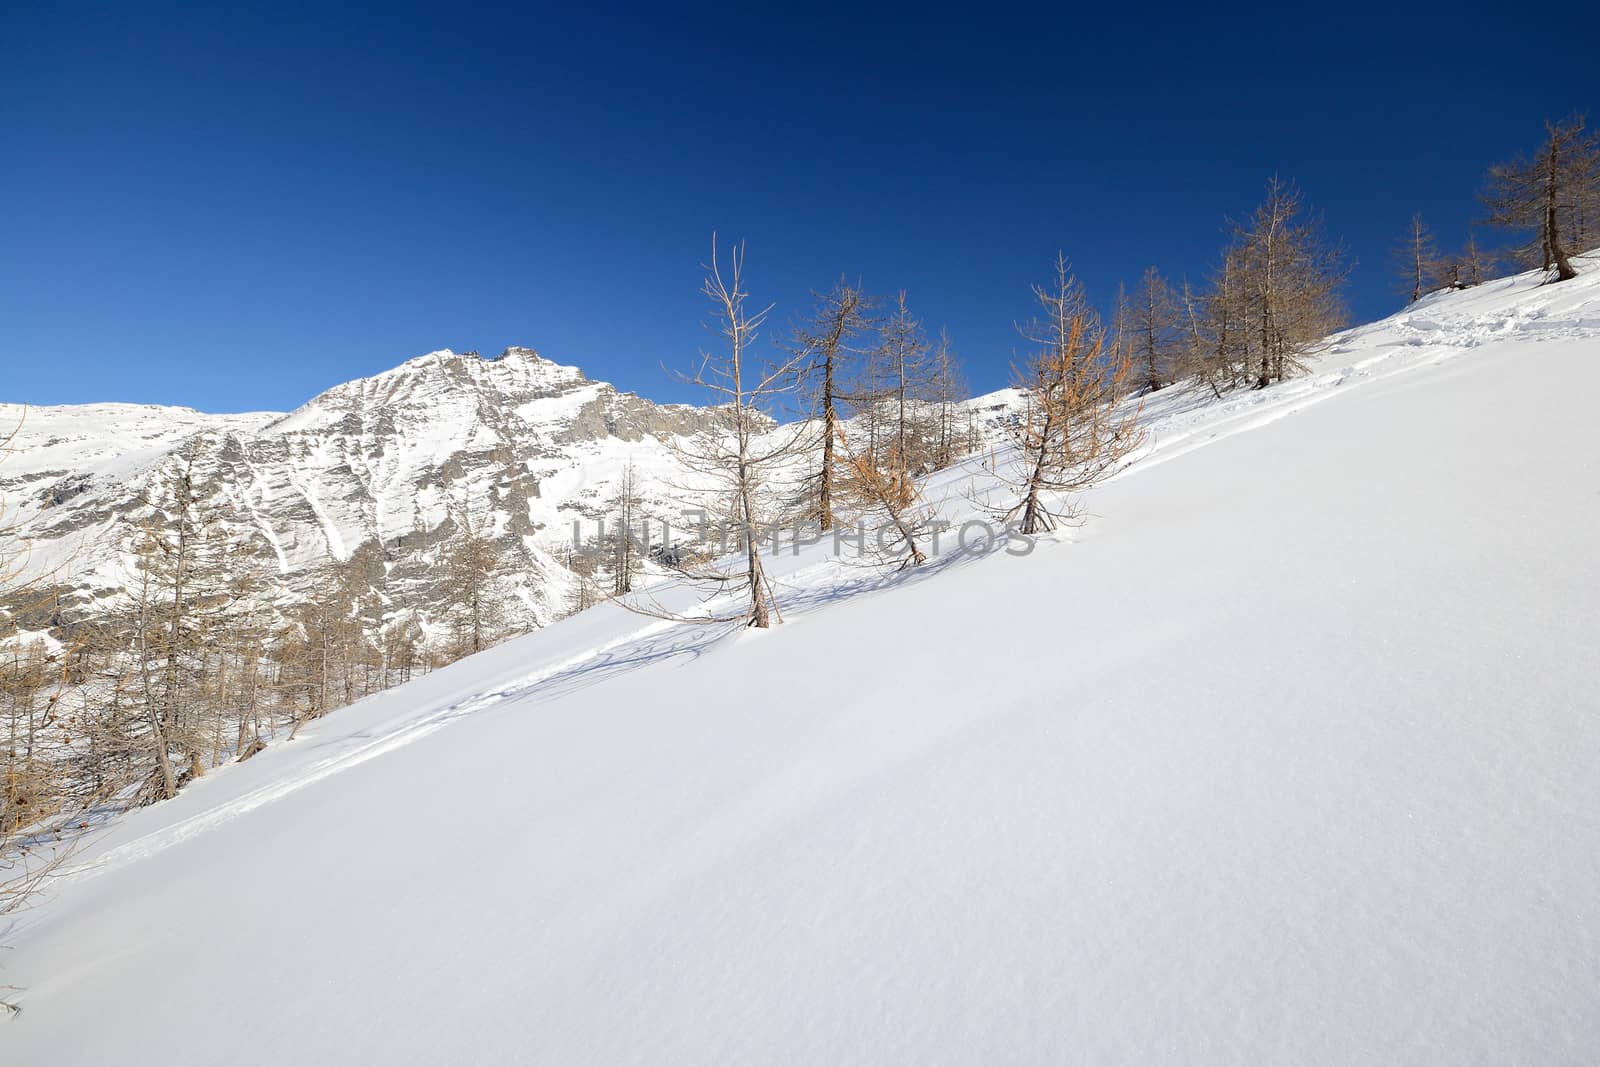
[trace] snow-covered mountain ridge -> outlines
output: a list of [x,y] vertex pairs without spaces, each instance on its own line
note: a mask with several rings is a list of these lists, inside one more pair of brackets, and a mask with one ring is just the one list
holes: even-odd
[[[0,1041],[26,1064],[366,1062],[594,1063],[1593,1064],[1599,1057],[1600,725],[1593,694],[1600,667],[1600,448],[1591,407],[1600,390],[1600,262],[1571,283],[1541,287],[1529,275],[1427,300],[1399,315],[1340,335],[1304,378],[1212,402],[1196,390],[1165,389],[1146,402],[1146,454],[1085,498],[1086,524],[1025,554],[943,552],[918,572],[891,576],[818,544],[771,561],[786,624],[765,634],[669,624],[603,605],[319,720],[303,734],[115,823],[10,936],[3,980],[25,987]],[[931,478],[924,492],[954,522],[998,488],[978,461]],[[655,590],[667,604],[694,599],[669,583]]]
[[410,360],[384,373],[335,386],[290,414],[207,415],[190,409],[111,404],[34,408],[0,404],[0,425],[21,425],[0,470],[0,494],[12,505],[32,547],[31,565],[42,571],[61,566],[65,608],[111,594],[127,582],[128,559],[117,543],[184,466],[186,447],[199,443],[193,478],[201,508],[241,526],[279,585],[279,603],[290,605],[317,587],[329,566],[347,560],[364,545],[379,554],[408,601],[437,616],[444,592],[430,589],[425,550],[451,536],[465,517],[498,540],[509,561],[517,628],[541,625],[557,614],[567,575],[551,553],[569,538],[572,520],[592,520],[626,461],[634,460],[648,475],[670,465],[660,439],[698,430],[707,416],[691,406],[654,404],[519,347],[493,360],[441,350]]

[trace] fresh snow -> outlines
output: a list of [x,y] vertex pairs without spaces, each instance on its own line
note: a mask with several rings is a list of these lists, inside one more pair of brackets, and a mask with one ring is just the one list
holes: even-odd
[[[943,549],[921,572],[889,576],[819,545],[772,561],[787,624],[766,634],[664,623],[607,604],[363,702],[113,825],[73,858],[77,868],[7,934],[1,975],[23,1012],[0,1029],[6,1064],[344,1063],[751,1064],[1590,1064],[1600,1061],[1600,579],[1600,443],[1592,410],[1600,389],[1600,262],[1575,282],[1540,288],[1527,276],[1428,300],[1389,320],[1342,334],[1306,377],[1218,402],[1175,388],[1148,399],[1149,446],[1129,469],[1084,497],[1086,523],[1019,556],[1011,541],[974,556]],[[927,494],[958,522],[993,485],[978,463],[933,478]]]

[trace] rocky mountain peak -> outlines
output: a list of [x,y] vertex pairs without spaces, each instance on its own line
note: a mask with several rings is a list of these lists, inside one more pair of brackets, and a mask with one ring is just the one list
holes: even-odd
[[686,405],[659,405],[542,357],[533,348],[514,346],[494,358],[437,349],[374,375],[335,385],[286,415],[211,416],[185,409],[92,405],[31,411],[15,448],[50,460],[0,465],[0,493],[16,504],[43,555],[72,561],[59,590],[64,606],[85,609],[127,585],[130,560],[124,542],[182,468],[190,469],[200,506],[237,531],[270,569],[286,610],[325,589],[327,572],[366,550],[383,558],[396,603],[411,606],[428,623],[448,611],[448,590],[432,588],[440,547],[466,523],[495,537],[507,562],[506,604],[516,626],[540,625],[556,614],[569,577],[555,558],[570,537],[571,524],[597,518],[617,476],[629,461],[655,469],[671,463],[662,440],[710,425],[708,413]]

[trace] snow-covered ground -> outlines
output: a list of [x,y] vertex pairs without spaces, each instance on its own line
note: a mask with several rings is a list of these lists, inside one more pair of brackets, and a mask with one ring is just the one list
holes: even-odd
[[[911,1064],[1592,1064],[1600,1061],[1600,487],[1600,261],[1575,283],[1539,288],[1526,277],[1427,300],[1390,320],[1344,334],[1307,377],[1217,403],[1178,389],[1151,398],[1147,454],[1084,500],[1089,521],[1027,554],[942,552],[918,573],[894,577],[837,558],[826,543],[775,562],[787,625],[762,634],[664,623],[605,605],[332,715],[308,732],[117,822],[74,858],[81,866],[8,933],[1,976],[24,1011],[0,1030],[6,1064],[172,1063]],[[939,476],[928,495],[959,519],[988,477],[976,465]]]

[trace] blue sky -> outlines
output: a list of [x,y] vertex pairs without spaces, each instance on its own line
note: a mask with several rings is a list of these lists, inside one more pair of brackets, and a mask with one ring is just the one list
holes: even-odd
[[1092,15],[957,15],[814,8],[778,17],[733,9],[661,15],[449,7],[330,12],[315,6],[13,5],[1,34],[0,399],[40,404],[111,400],[184,404],[211,410],[289,409],[329,386],[440,347],[491,352],[519,343],[655,399],[694,399],[660,368],[688,366],[705,339],[699,277],[712,232],[748,240],[750,285],[780,330],[841,272],[885,293],[903,288],[931,329],[947,325],[978,390],[1003,386],[1029,290],[1062,247],[1099,301],[1153,263],[1172,277],[1202,277],[1221,246],[1225,216],[1247,213],[1272,172],[1295,178],[1357,261],[1348,298],[1358,320],[1395,309],[1387,252],[1417,209],[1449,244],[1464,237],[1485,166],[1536,144],[1544,117],[1597,108],[1592,65],[1566,32],[1586,20],[1569,10],[1553,40],[1573,53],[1554,71],[1541,66],[1543,22],[1504,5],[1366,9],[1325,5],[1225,12],[1122,7]]

